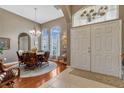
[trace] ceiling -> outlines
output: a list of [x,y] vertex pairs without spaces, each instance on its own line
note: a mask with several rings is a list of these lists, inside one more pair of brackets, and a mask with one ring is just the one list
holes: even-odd
[[[64,16],[62,11],[61,10],[54,7],[54,5],[1,5],[0,7],[8,11],[23,17],[33,21],[41,24],[55,19],[59,18]],[[37,14],[37,18],[35,21],[35,12],[34,8],[37,8],[36,16]]]

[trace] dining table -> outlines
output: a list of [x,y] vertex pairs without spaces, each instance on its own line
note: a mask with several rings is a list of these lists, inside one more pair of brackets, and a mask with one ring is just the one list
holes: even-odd
[[[34,67],[41,66],[43,61],[44,56],[44,52],[35,52],[37,53],[29,52],[24,52],[22,55],[23,62],[27,67],[31,66]],[[30,56],[29,57],[29,55],[30,55]]]

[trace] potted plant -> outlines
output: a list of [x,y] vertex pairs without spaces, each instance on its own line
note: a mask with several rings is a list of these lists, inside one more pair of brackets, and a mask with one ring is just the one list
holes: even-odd
[[[0,47],[0,53],[2,56],[4,49],[3,47]],[[5,62],[6,60],[6,58],[2,58],[1,60],[1,57],[0,60],[1,62],[2,60],[3,59]]]
[[[0,54],[3,54],[3,49],[4,48],[0,47]],[[0,62],[1,64],[2,60],[0,57]]]
[[0,48],[0,54],[3,54],[3,50],[4,50],[1,46]]

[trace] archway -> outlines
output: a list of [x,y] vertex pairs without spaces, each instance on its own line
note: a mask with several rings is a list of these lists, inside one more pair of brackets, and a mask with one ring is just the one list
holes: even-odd
[[18,37],[18,50],[30,50],[30,46],[31,48],[30,44],[31,40],[30,41],[30,36],[26,33],[20,33]]

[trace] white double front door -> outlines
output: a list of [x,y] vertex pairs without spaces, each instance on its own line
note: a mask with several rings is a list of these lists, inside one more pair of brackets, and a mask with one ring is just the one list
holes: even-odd
[[119,20],[115,21],[114,21],[102,23],[91,25],[81,27],[77,28],[73,28],[71,32],[71,66],[77,68],[87,70],[94,72],[110,75],[120,77],[121,69],[121,33],[121,21]]

